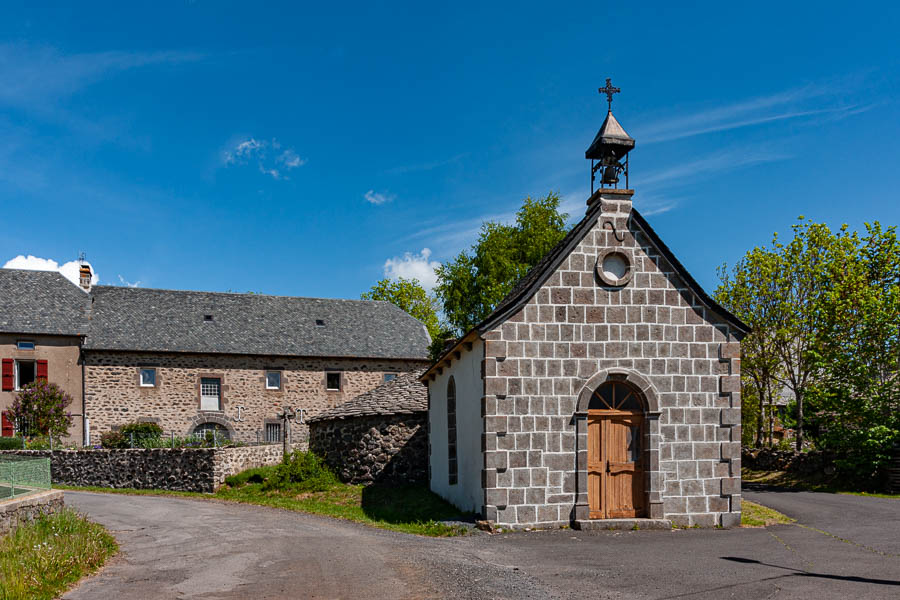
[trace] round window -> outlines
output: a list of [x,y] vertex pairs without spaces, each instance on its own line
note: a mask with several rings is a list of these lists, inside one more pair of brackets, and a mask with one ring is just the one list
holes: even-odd
[[604,284],[617,287],[626,285],[632,276],[631,261],[625,251],[618,249],[608,249],[600,254],[597,259],[596,268],[597,275]]

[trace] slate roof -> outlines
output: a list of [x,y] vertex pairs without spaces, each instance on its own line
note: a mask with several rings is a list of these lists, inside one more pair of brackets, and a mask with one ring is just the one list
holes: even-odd
[[84,311],[89,307],[90,297],[86,292],[55,271],[40,271],[0,268],[0,331],[8,333],[62,335],[73,336],[87,334],[87,322]]
[[353,399],[307,420],[307,422],[352,418],[359,416],[409,414],[428,411],[427,387],[418,380],[425,371],[421,371],[404,373],[370,391],[360,395]]
[[287,356],[427,359],[430,340],[423,324],[388,302],[289,297],[279,296],[95,286],[92,291],[91,330],[85,345],[87,349],[268,355]]

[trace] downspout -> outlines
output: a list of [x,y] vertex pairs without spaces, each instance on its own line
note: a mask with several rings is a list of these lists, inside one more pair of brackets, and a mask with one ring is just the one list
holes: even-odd
[[86,445],[89,437],[88,426],[88,422],[86,412],[86,370],[85,365],[84,336],[81,336],[79,349],[80,353],[81,371],[82,403],[82,423],[83,427],[82,446]]

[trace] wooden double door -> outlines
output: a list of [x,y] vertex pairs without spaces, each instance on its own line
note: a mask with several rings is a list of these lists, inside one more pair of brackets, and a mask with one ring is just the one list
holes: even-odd
[[590,410],[588,414],[588,487],[590,519],[629,518],[646,516],[645,501],[643,431],[644,421],[642,412],[606,410]]

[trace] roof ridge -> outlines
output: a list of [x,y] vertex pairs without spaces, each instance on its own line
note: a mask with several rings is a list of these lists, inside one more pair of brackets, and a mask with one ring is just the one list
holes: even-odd
[[159,292],[206,295],[216,295],[234,297],[275,298],[284,299],[311,300],[320,300],[332,302],[373,303],[394,305],[388,301],[363,299],[318,297],[310,296],[294,296],[277,294],[236,292],[208,291],[202,290],[183,290],[168,288],[159,288],[137,287],[110,285],[97,285],[92,287],[92,291],[99,290],[119,290],[131,292]]

